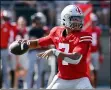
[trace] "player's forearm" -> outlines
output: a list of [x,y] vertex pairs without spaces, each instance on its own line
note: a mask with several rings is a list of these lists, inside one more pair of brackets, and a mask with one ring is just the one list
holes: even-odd
[[39,39],[34,39],[36,40],[31,40],[27,41],[29,42],[28,47],[29,45],[29,49],[35,49],[39,47],[38,40]]
[[63,58],[67,57],[71,59],[77,60],[80,56],[80,54],[78,53],[68,53],[60,52],[60,53],[58,57],[65,59]]
[[83,56],[79,53],[74,52],[76,53],[65,53],[57,50],[56,49],[54,53],[58,58],[62,58],[62,60],[64,60],[68,62],[69,63],[74,64],[78,64],[80,61],[82,57]]

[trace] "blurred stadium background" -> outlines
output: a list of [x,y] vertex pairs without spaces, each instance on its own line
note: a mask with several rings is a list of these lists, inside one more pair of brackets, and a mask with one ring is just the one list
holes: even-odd
[[[65,6],[70,4],[74,4],[78,2],[83,4],[90,3],[93,7],[94,8],[93,11],[98,16],[99,20],[99,25],[102,29],[102,34],[101,41],[103,50],[104,58],[104,62],[101,64],[100,69],[98,73],[98,83],[97,88],[110,88],[110,56],[110,45],[109,30],[111,31],[110,21],[111,21],[110,17],[111,17],[110,13],[110,9],[109,4],[110,6],[110,1],[106,0],[93,0],[81,1],[75,0],[71,1],[55,1],[57,0],[44,1],[40,0],[42,1],[36,0],[37,1],[27,0],[29,1],[23,0],[14,0],[8,1],[2,0],[1,3],[1,10],[9,10],[7,11],[11,12],[11,22],[16,22],[19,16],[24,16],[26,19],[27,23],[27,27],[29,27],[31,23],[31,18],[30,20],[31,15],[32,15],[37,12],[41,11],[42,12],[46,15],[47,20],[46,25],[48,26],[49,30],[53,27],[57,25],[59,25],[58,19],[60,19],[60,13]],[[0,82],[0,84],[4,84],[2,83]],[[1,81],[1,76],[0,79]],[[47,84],[47,81],[46,82]]]

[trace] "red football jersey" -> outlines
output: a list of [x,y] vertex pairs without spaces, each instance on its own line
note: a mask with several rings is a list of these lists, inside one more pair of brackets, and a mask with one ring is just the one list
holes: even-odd
[[83,56],[79,64],[75,65],[77,64],[70,64],[64,61],[60,58],[58,58],[58,69],[59,73],[58,71],[58,76],[63,79],[69,79],[67,80],[75,79],[83,77],[88,77],[87,68],[87,62],[86,57],[87,59],[87,53],[88,53],[91,42],[91,37],[92,39],[91,35],[86,32],[75,32],[75,31],[65,37],[64,35],[63,37],[63,33],[65,29],[66,28],[59,26],[55,27],[51,30],[51,31],[49,35],[45,37],[39,39],[39,42],[38,42],[40,46],[47,46],[51,44],[54,44],[56,48],[57,49],[63,52],[68,53],[78,52],[82,54]]
[[91,52],[97,52],[99,48],[100,38],[102,30],[97,26],[96,26],[92,28],[92,33],[91,31],[92,37],[92,41],[91,48]]
[[13,25],[9,22],[5,22],[3,25],[2,23],[0,28],[2,29],[0,31],[1,35],[1,39],[0,48],[7,48],[9,43],[13,41],[14,41],[15,36],[15,32],[16,30]]

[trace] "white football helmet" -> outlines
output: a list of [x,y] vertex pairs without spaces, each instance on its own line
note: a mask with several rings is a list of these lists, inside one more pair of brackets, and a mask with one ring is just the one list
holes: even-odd
[[78,30],[79,29],[80,30],[83,26],[83,12],[82,11],[78,6],[74,5],[69,5],[65,7],[61,13],[61,25],[65,26],[74,30]]
[[11,18],[12,16],[12,12],[8,10],[2,10],[1,15],[3,17]]

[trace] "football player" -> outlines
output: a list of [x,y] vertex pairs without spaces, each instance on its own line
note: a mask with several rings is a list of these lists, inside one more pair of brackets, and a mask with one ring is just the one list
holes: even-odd
[[[14,74],[14,69],[13,71],[11,64],[10,66],[11,57],[10,53],[8,51],[8,47],[11,42],[13,42],[16,35],[15,34],[16,29],[15,28],[12,24],[11,19],[12,21],[12,12],[9,10],[1,10],[0,21],[1,19],[0,26],[1,26],[0,29],[1,37],[0,41],[1,39],[0,44],[0,49],[1,53],[0,58],[2,61],[2,69],[3,73],[2,71],[3,77],[3,86],[1,87],[6,88],[11,88],[9,87],[13,88],[14,86],[14,77],[15,79]],[[9,74],[11,78],[9,81],[9,76]]]
[[[87,72],[87,60],[86,60],[90,45],[92,40],[92,36],[89,33],[81,31],[83,26],[83,18],[84,20],[83,14],[81,10],[78,6],[74,5],[67,5],[63,10],[61,14],[61,26],[57,26],[53,28],[52,29],[49,35],[35,40],[29,40],[25,41],[28,42],[29,49],[35,49],[41,46],[48,46],[52,44],[55,45],[56,49],[50,49],[46,51],[39,54],[38,53],[38,57],[41,57],[47,59],[51,54],[55,54],[53,55],[57,56],[58,68],[58,73],[54,78],[50,85],[46,88],[49,89],[92,89]],[[17,42],[24,42],[24,40],[20,40]]]
[[[41,79],[44,78],[42,74],[45,72],[45,65],[44,67],[45,63],[45,60],[42,59],[44,58],[40,58],[36,57],[36,54],[45,51],[43,50],[48,50],[45,48],[40,48],[37,50],[29,50],[28,56],[29,60],[29,64],[27,78],[26,77],[27,87],[30,88],[31,88],[35,86],[37,87],[37,89],[42,88],[42,83],[43,83],[45,82]],[[46,22],[46,18],[44,14],[42,12],[39,12],[35,13],[35,14],[31,16],[31,26],[29,30],[29,34],[27,35],[29,35],[29,39],[31,40],[36,39],[38,39],[44,36],[45,34],[44,28],[43,28]],[[36,64],[37,68],[37,70],[36,68],[38,78],[37,78],[36,82],[34,79],[34,77],[36,73],[34,70]],[[35,83],[35,85],[33,84]]]
[[98,19],[96,15],[97,14],[92,13],[91,12],[90,17],[92,21],[92,33],[91,31],[92,37],[91,52],[91,66],[92,64],[91,73],[92,73],[91,77],[94,77],[92,79],[92,83],[93,87],[95,87],[96,89],[97,83],[97,73],[99,69],[99,64],[103,62],[103,58],[104,58],[102,51],[102,49],[100,41],[102,31],[100,27],[98,26],[97,25]]

